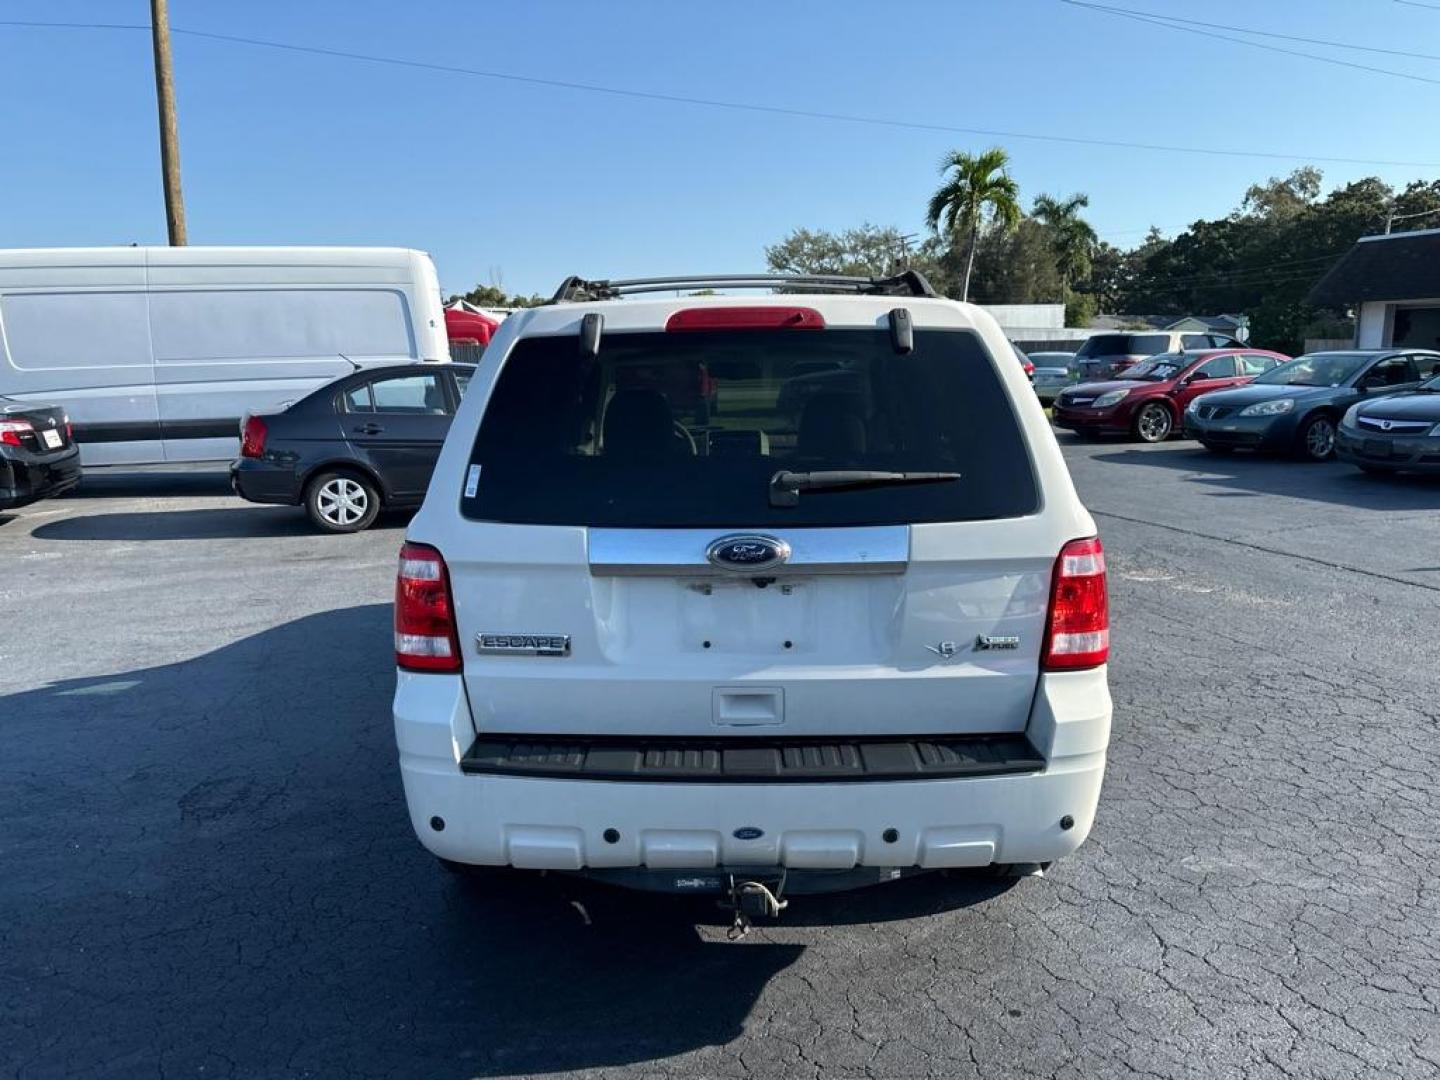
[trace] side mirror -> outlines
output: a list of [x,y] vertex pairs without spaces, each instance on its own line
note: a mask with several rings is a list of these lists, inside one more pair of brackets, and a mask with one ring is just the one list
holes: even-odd
[[1187,377],[1185,381],[1187,384],[1212,378],[1208,373],[1201,371],[1195,371]]
[[1383,377],[1376,375],[1369,375],[1362,379],[1358,388],[1363,392],[1367,393],[1371,391],[1383,388],[1387,385]]

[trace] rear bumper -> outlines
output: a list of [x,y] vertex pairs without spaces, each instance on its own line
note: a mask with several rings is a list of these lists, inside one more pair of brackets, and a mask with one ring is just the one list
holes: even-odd
[[298,505],[301,500],[300,484],[293,468],[260,459],[242,458],[231,462],[229,473],[232,490],[243,499],[258,503],[288,505]]
[[1353,463],[1373,465],[1391,469],[1440,474],[1440,439],[1428,435],[1408,436],[1390,436],[1373,434],[1341,426],[1337,429],[1336,448],[1337,457]]
[[1043,759],[1043,768],[1022,773],[942,779],[878,779],[855,782],[627,781],[487,774],[467,775],[460,764],[475,738],[460,676],[399,673],[394,714],[402,777],[412,824],[422,844],[437,855],[457,862],[558,870],[627,868],[702,869],[743,866],[846,871],[857,867],[936,868],[1051,861],[1075,850],[1091,830],[1103,776],[1111,707],[1104,669],[1043,677],[1026,737]]
[[81,481],[81,467],[79,447],[72,445],[66,452],[58,456],[33,454],[25,449],[0,455],[0,509],[10,509],[24,506],[44,498],[56,496],[72,489]]

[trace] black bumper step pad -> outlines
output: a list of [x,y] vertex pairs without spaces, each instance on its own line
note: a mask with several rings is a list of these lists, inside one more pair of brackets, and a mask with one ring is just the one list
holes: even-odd
[[690,738],[623,736],[589,738],[488,733],[477,738],[460,762],[463,771],[470,774],[613,781],[735,783],[855,782],[967,778],[1042,771],[1045,761],[1023,734],[875,737],[854,739]]

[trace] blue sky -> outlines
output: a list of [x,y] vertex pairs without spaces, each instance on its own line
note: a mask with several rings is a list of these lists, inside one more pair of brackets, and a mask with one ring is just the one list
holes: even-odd
[[[945,150],[1005,144],[1024,194],[1086,192],[1101,236],[1128,247],[1153,223],[1172,233],[1193,219],[1228,212],[1249,184],[1302,163],[1259,158],[1213,157],[974,136],[673,104],[266,49],[179,35],[174,40],[185,192],[191,243],[377,243],[419,247],[433,254],[447,293],[500,276],[508,290],[550,292],[566,273],[608,276],[757,269],[765,246],[796,226],[840,229],[868,220],[917,232]],[[171,0],[171,24],[183,28],[622,88],[946,125],[1289,154],[1440,163],[1439,85],[1346,69],[1098,14],[1051,0],[756,2],[397,0]],[[148,35],[123,31],[0,28],[1,247],[165,242]],[[1440,11],[1380,0],[1111,0],[1128,8],[1379,47],[1440,53]],[[146,0],[3,0],[0,19],[144,23]],[[1369,173],[1397,183],[1440,175],[1440,168],[1326,164],[1326,188]],[[1285,46],[1440,79],[1440,63],[1290,44]]]

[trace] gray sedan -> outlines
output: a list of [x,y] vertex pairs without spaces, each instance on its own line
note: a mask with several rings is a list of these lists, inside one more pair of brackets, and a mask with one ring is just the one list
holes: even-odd
[[1185,435],[1197,439],[1208,451],[1225,452],[1238,448],[1291,451],[1311,460],[1326,460],[1334,454],[1338,421],[1349,408],[1371,395],[1392,394],[1413,388],[1440,368],[1440,354],[1410,349],[1334,351],[1308,354],[1260,375],[1246,386],[1204,394],[1192,400],[1183,417]]
[[1051,404],[1062,390],[1076,380],[1078,373],[1074,352],[1035,352],[1028,355],[1035,367],[1032,381],[1037,396],[1044,404]]

